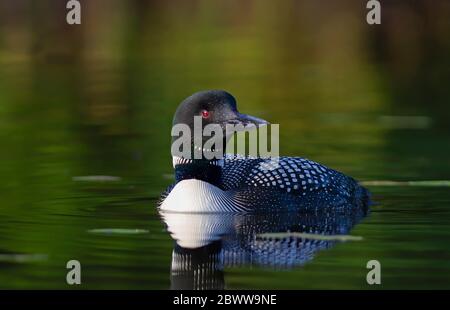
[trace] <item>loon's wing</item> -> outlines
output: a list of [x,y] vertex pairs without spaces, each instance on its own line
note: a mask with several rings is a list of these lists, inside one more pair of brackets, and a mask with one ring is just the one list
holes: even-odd
[[322,201],[334,204],[341,202],[346,202],[353,197],[359,200],[367,195],[367,191],[358,184],[354,179],[339,172],[307,159],[298,157],[280,157],[271,159],[253,158],[229,155],[225,158],[223,170],[223,186],[225,190],[237,190],[245,188],[259,188],[276,189],[282,192],[294,194],[296,196],[302,196],[309,197],[319,193]]
[[286,192],[299,193],[305,194],[309,191],[318,190],[322,187],[327,190],[331,183],[339,183],[344,175],[338,172],[310,160],[298,157],[279,157],[271,159],[267,159],[237,156],[227,156],[224,161],[223,174],[223,185],[226,190],[243,188],[247,186],[254,187],[266,187],[272,189],[281,189]]
[[221,187],[225,190],[238,190],[248,185],[247,178],[253,169],[261,163],[265,161],[265,159],[249,157],[241,156],[242,155],[225,154],[223,163],[222,172],[222,176]]

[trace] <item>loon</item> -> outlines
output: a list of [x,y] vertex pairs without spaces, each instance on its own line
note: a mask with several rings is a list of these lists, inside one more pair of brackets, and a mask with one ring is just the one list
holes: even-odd
[[[369,192],[352,178],[342,173],[302,157],[279,157],[275,167],[267,170],[267,166],[273,163],[271,158],[251,157],[224,153],[221,159],[207,159],[206,149],[198,145],[198,141],[191,137],[191,149],[201,149],[202,155],[198,160],[193,156],[185,158],[174,155],[172,160],[175,171],[175,183],[169,186],[161,196],[158,206],[161,211],[195,213],[215,213],[230,212],[234,213],[309,210],[334,210],[351,206],[359,208],[368,206]],[[236,100],[230,93],[222,90],[209,90],[195,93],[181,102],[176,111],[173,120],[173,126],[183,124],[194,130],[194,116],[202,117],[202,129],[209,124],[219,124],[224,132],[224,146],[227,141],[225,130],[226,124],[239,124],[254,128],[270,124],[265,120],[238,112]]]

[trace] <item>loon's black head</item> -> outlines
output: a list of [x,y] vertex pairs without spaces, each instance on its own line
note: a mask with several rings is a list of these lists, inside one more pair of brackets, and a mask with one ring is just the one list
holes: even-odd
[[239,113],[237,112],[236,101],[234,97],[226,91],[216,90],[211,90],[207,91],[201,91],[193,94],[182,101],[176,110],[173,121],[173,125],[180,124],[188,124],[193,130],[194,120],[194,116],[202,117],[202,122],[205,127],[207,124],[216,123],[220,124],[234,118],[238,117]]
[[[212,137],[208,135],[202,135],[201,140],[196,143],[202,145],[196,145],[193,136],[195,128],[194,124],[195,117],[201,121],[201,126],[202,132],[205,127],[212,124],[218,124],[222,130],[222,135],[226,140],[226,129],[227,125],[244,125],[245,129],[254,128],[260,125],[269,124],[266,121],[255,117],[239,113],[237,109],[235,98],[228,92],[221,90],[209,90],[198,92],[190,96],[181,102],[176,111],[173,120],[173,127],[182,124],[187,125],[190,129],[192,136],[191,142],[194,147],[199,147],[203,148],[205,142]],[[176,140],[180,136],[174,136],[172,141]]]
[[[201,135],[200,140],[194,137],[195,127],[195,119],[201,120],[201,132],[207,126],[213,124],[219,125],[222,132],[223,142],[223,146],[222,153],[228,137],[226,130],[228,125],[240,125],[245,126],[245,130],[269,123],[264,120],[251,116],[239,113],[237,109],[235,98],[228,92],[221,90],[208,90],[195,93],[181,102],[176,111],[173,120],[173,130],[178,125],[187,126],[190,130],[191,135],[190,140],[190,156],[178,156],[174,154],[174,149],[171,150],[174,157],[174,166],[189,164],[196,164],[190,168],[198,171],[200,166],[203,169],[205,165],[210,165],[217,160],[208,159],[203,156],[206,151],[205,144],[212,137],[207,135]],[[172,133],[172,147],[174,147],[174,142],[180,138],[180,135]],[[200,148],[201,158],[195,157],[193,153]],[[202,174],[209,173],[205,170]],[[179,154],[180,149],[176,148]],[[196,173],[189,173],[190,176]]]

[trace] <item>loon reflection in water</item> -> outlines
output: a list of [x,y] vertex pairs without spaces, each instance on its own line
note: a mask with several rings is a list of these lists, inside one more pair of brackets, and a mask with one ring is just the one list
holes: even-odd
[[[338,241],[323,236],[347,235],[353,226],[366,215],[365,209],[351,206],[332,211],[258,214],[200,214],[178,213],[161,213],[162,218],[175,242],[172,254],[171,277],[171,289],[225,289],[224,267],[249,266],[257,266],[271,268],[290,268],[301,265],[313,259],[316,252],[320,250],[330,248]],[[285,236],[270,236],[270,233],[290,233]]]

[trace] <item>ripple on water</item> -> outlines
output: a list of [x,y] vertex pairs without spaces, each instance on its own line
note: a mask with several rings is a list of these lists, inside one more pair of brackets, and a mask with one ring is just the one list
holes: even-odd
[[412,186],[433,187],[450,187],[450,180],[439,180],[417,181],[397,181],[381,180],[379,181],[363,181],[359,183],[364,186]]
[[48,260],[48,255],[46,254],[22,254],[15,253],[11,254],[0,254],[0,262],[13,263],[27,263],[40,262]]
[[113,235],[130,235],[141,234],[145,234],[149,233],[149,231],[144,229],[134,229],[114,228],[103,228],[99,229],[92,229],[88,230],[88,233],[96,234]]
[[76,176],[72,177],[72,180],[76,182],[117,182],[122,180],[122,178],[117,176],[94,175],[93,175],[91,176]]
[[342,242],[353,241],[360,241],[364,238],[360,236],[342,235],[335,235],[313,234],[309,233],[289,232],[284,233],[265,233],[256,235],[259,238],[277,239],[290,238],[297,238],[315,240],[338,241]]

